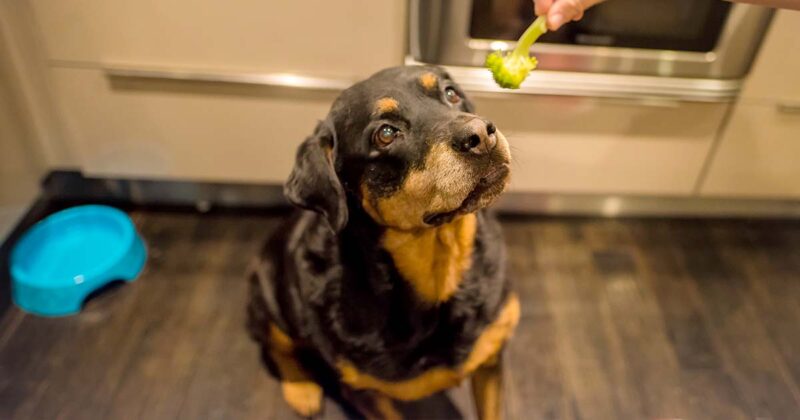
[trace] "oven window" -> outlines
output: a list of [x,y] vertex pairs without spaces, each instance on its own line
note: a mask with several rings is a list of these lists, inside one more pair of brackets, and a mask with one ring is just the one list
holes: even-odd
[[[545,34],[539,42],[563,44],[596,45],[619,47],[707,52],[713,50],[730,9],[730,3],[720,0],[611,0],[587,10],[582,21],[569,23],[557,31]],[[531,0],[473,0],[470,33],[471,38],[503,40],[516,40],[533,20],[533,5]]]

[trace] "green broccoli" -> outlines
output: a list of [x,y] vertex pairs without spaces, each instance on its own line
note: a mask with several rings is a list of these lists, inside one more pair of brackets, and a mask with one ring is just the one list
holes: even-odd
[[530,71],[536,68],[538,62],[535,57],[529,56],[529,50],[531,45],[543,34],[547,32],[545,16],[540,16],[530,25],[520,38],[515,49],[507,55],[500,51],[493,52],[487,56],[485,66],[492,71],[494,79],[500,87],[510,89],[518,89],[528,75]]

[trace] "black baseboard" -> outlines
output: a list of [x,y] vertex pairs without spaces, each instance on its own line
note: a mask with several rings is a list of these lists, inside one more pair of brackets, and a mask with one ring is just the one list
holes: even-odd
[[125,205],[195,207],[204,211],[212,208],[263,208],[286,207],[288,203],[283,196],[281,184],[222,183],[216,182],[132,179],[98,178],[85,176],[78,172],[56,171],[49,174],[42,183],[43,194],[52,200],[65,201],[117,203]]

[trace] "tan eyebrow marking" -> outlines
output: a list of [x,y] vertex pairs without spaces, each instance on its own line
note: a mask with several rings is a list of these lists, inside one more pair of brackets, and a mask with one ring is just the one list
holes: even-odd
[[430,72],[428,72],[423,74],[419,77],[419,81],[422,86],[427,90],[433,90],[436,86],[438,79],[436,75]]
[[399,104],[397,100],[393,98],[389,97],[385,97],[376,101],[375,106],[375,114],[384,114],[393,112],[398,110]]

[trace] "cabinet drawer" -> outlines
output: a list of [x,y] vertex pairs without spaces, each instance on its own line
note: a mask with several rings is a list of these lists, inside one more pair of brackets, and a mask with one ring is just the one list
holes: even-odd
[[125,0],[96,0],[72,1],[31,0],[33,11],[49,59],[98,63],[116,63],[158,67],[261,72],[290,72],[321,76],[325,75],[349,78],[365,76],[383,67],[401,64],[405,37],[405,0],[368,1],[360,0],[337,0],[276,1],[242,0],[231,2],[204,0],[169,0],[157,1]]
[[512,189],[517,191],[675,195],[687,195],[692,193],[703,164],[728,104],[691,103],[650,104],[619,102],[588,98],[522,96],[518,98],[477,98],[478,111],[494,121],[509,139],[512,147],[513,161]]
[[772,105],[747,105],[739,104],[734,111],[718,147],[702,189],[703,195],[772,198],[800,198],[800,109],[787,109]]
[[778,10],[771,24],[760,51],[757,55],[752,69],[745,83],[740,97],[749,101],[754,101],[762,99],[773,100],[787,100],[800,102],[800,54],[798,54],[798,45],[800,45],[800,11]]
[[317,122],[325,117],[336,94],[332,93],[219,84],[121,79],[109,79],[101,71],[88,69],[52,69],[51,73],[68,134],[67,142],[85,172],[96,175],[142,178],[170,178],[214,181],[283,182],[291,169],[297,145],[312,132]]

